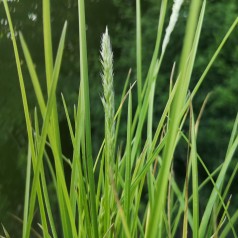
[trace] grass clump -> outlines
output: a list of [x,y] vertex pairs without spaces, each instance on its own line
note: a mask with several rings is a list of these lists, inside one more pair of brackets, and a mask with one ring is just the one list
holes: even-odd
[[[230,216],[228,209],[230,201],[226,202],[227,194],[235,173],[230,178],[228,185],[224,190],[225,176],[238,145],[238,117],[236,118],[224,162],[214,172],[210,172],[199,155],[196,141],[200,116],[196,120],[193,110],[192,101],[213,63],[232,32],[237,25],[238,18],[233,23],[202,74],[193,90],[188,95],[188,89],[194,67],[205,10],[206,1],[191,1],[178,70],[172,69],[171,82],[176,78],[175,83],[170,85],[169,96],[163,112],[158,122],[154,121],[154,102],[155,86],[163,59],[183,1],[175,0],[169,25],[163,39],[164,25],[167,9],[167,0],[162,0],[155,47],[146,78],[142,80],[141,68],[142,60],[140,0],[136,0],[137,18],[137,105],[132,99],[135,88],[133,83],[128,89],[129,75],[125,85],[120,106],[116,112],[114,102],[113,75],[113,54],[107,27],[102,37],[101,52],[103,94],[102,99],[105,117],[105,138],[96,159],[92,155],[92,146],[88,73],[86,31],[84,1],[78,0],[80,64],[80,82],[77,108],[75,110],[74,125],[72,125],[64,97],[62,98],[73,147],[73,156],[68,161],[62,153],[56,98],[55,94],[60,72],[66,34],[67,22],[64,24],[55,60],[52,55],[50,1],[43,0],[43,23],[45,58],[45,65],[48,94],[47,102],[45,102],[31,56],[22,34],[20,34],[20,41],[34,88],[41,117],[38,116],[38,109],[35,110],[33,122],[30,116],[27,98],[17,45],[15,38],[7,1],[3,0],[12,37],[26,121],[29,145],[27,164],[26,185],[22,238],[31,237],[33,219],[37,207],[39,209],[37,219],[40,228],[37,234],[41,237],[144,237],[148,238],[159,237],[189,237],[191,232],[192,237],[225,237],[230,231],[237,238],[235,227],[237,220],[237,212]],[[186,176],[182,189],[177,183],[173,174],[173,160],[176,147],[181,140],[186,142],[188,149],[188,155]],[[127,106],[127,132],[125,148],[118,146],[118,129],[120,131],[121,113]],[[202,189],[210,180],[214,185],[203,213],[199,208]],[[199,183],[198,162],[202,165],[207,174],[207,179]],[[70,186],[67,186],[64,168],[66,160],[71,168]],[[185,122],[189,122],[190,128],[188,136],[182,130]],[[48,157],[46,146],[51,147],[53,162]],[[147,128],[147,138],[142,139],[143,128]],[[47,188],[49,183],[54,184],[54,193]],[[56,206],[59,212],[58,217],[53,213]],[[148,198],[144,199],[145,187],[148,192]],[[53,197],[57,197],[57,203],[53,202]],[[153,130],[153,124],[157,124],[156,130]],[[50,171],[50,176],[46,176],[46,171]]]

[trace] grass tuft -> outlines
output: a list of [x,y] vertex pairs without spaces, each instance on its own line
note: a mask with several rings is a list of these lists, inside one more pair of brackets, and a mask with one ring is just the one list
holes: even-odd
[[[169,24],[163,37],[168,5],[166,0],[162,0],[159,15],[157,36],[153,53],[146,77],[142,79],[142,47],[141,0],[136,0],[136,53],[137,59],[136,82],[130,85],[131,68],[129,72],[122,93],[119,107],[115,108],[115,99],[113,84],[113,52],[107,27],[102,36],[99,60],[103,66],[101,75],[103,92],[102,98],[105,120],[105,135],[95,159],[92,154],[94,140],[91,134],[91,127],[86,29],[84,0],[78,0],[80,65],[80,81],[77,105],[74,109],[74,117],[70,119],[68,106],[62,93],[61,97],[73,148],[73,158],[67,158],[62,154],[57,105],[56,94],[66,39],[67,21],[63,26],[56,57],[52,53],[52,33],[50,13],[50,1],[43,0],[43,28],[47,97],[45,101],[29,49],[22,33],[19,34],[20,42],[29,72],[38,104],[31,119],[18,48],[13,28],[7,0],[2,0],[9,24],[19,79],[28,136],[28,148],[22,238],[32,237],[33,233],[43,237],[87,237],[91,238],[112,237],[143,237],[148,238],[167,237],[171,238],[179,236],[186,238],[192,234],[193,238],[220,237],[224,238],[231,233],[237,238],[235,226],[238,220],[238,212],[230,214],[229,206],[233,201],[228,191],[238,172],[238,161],[225,187],[226,177],[238,146],[238,115],[235,121],[224,160],[214,171],[209,171],[200,155],[197,140],[200,120],[209,96],[205,100],[197,117],[192,105],[193,100],[212,65],[238,23],[238,17],[234,22],[226,34],[192,90],[188,93],[197,53],[205,11],[206,1],[191,1],[179,63],[174,64],[168,84],[169,95],[162,114],[158,117],[154,117],[154,100],[156,86],[171,34],[175,27],[183,0],[174,0]],[[187,145],[187,164],[186,177],[181,186],[173,174],[173,163],[176,149],[181,141]],[[200,209],[202,190],[210,181],[213,187],[206,204],[204,211]],[[118,135],[124,123],[127,129],[125,141],[120,141]],[[68,166],[71,170],[69,187],[63,166]],[[201,182],[199,164],[207,174],[206,180]],[[37,220],[40,235],[35,231],[33,223],[33,219]],[[125,121],[121,116],[123,110],[128,116]],[[135,84],[137,84],[137,98],[134,98]],[[53,160],[49,159],[48,150],[51,149]],[[189,127],[188,132],[183,128],[188,121]],[[4,227],[3,231],[6,237],[10,237]]]

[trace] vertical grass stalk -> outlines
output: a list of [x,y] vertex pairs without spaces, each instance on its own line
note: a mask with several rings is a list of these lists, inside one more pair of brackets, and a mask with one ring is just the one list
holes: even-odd
[[[91,134],[91,130],[90,107],[89,91],[88,80],[88,74],[87,51],[86,35],[85,16],[85,11],[84,0],[78,0],[78,5],[79,27],[79,38],[80,60],[80,73],[81,79],[80,90],[82,102],[83,104],[84,102],[85,114],[81,115],[85,123],[86,160],[87,166],[87,171],[88,176],[89,190],[90,207],[92,223],[93,236],[96,238],[98,237],[98,227],[96,207],[95,181],[94,179],[93,168],[92,147]],[[80,106],[80,102],[78,104],[78,109]],[[78,114],[80,110],[77,110]],[[78,130],[81,128],[75,128]],[[80,96],[79,99],[80,100]]]
[[[69,230],[69,226],[63,198],[62,189],[60,182],[59,176],[62,176],[59,171],[63,172],[62,167],[62,156],[59,127],[58,116],[57,110],[56,95],[54,95],[53,101],[53,105],[51,119],[51,125],[49,129],[49,135],[51,139],[51,143],[53,148],[54,157],[56,169],[57,185],[57,197],[59,201],[59,207],[62,219],[63,232],[65,236],[70,236]],[[54,65],[52,43],[52,37],[50,9],[50,1],[46,0],[42,0],[43,18],[43,27],[44,45],[45,61],[46,81],[48,96],[50,96],[51,85],[53,78],[53,73]],[[55,144],[55,146],[52,145]]]
[[127,135],[126,154],[126,163],[125,182],[125,192],[124,201],[125,207],[124,205],[125,214],[128,226],[129,228],[131,223],[130,219],[130,215],[131,197],[131,140],[132,134],[131,136],[132,117],[132,100],[131,91],[129,92],[128,109],[127,130]]
[[105,187],[104,208],[105,214],[104,233],[108,230],[110,226],[110,196],[111,192],[110,185],[109,173],[114,161],[115,133],[114,116],[115,112],[114,105],[114,99],[113,76],[113,55],[111,47],[110,39],[107,27],[106,30],[102,37],[101,46],[101,62],[103,70],[102,73],[102,78],[103,90],[104,94],[102,98],[102,102],[104,107],[105,117],[105,184],[104,189]]
[[[137,84],[138,102],[138,106],[141,107],[142,97],[142,45],[141,26],[141,0],[136,0],[136,50],[137,68]],[[139,110],[140,112],[140,109]]]

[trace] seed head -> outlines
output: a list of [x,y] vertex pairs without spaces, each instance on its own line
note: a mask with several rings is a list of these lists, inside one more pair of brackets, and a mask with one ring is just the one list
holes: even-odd
[[166,33],[163,41],[162,48],[162,55],[163,55],[168,44],[170,39],[170,36],[172,32],[174,29],[176,23],[178,19],[180,9],[182,5],[183,1],[184,0],[174,0],[174,3],[172,9],[172,15],[171,13],[169,24],[167,28],[166,29]]
[[110,39],[107,27],[105,32],[102,36],[101,45],[101,61],[103,70],[102,71],[101,78],[102,76],[103,92],[102,103],[103,103],[105,114],[105,137],[106,141],[105,141],[108,147],[112,151],[114,147],[114,136],[115,132],[114,125],[114,98],[113,77],[113,54],[112,52]]

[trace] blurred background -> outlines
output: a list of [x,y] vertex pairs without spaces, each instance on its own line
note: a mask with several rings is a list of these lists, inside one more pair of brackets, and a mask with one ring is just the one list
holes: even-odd
[[[0,3],[0,221],[13,237],[20,237],[21,227],[21,222],[18,218],[22,217],[26,167],[27,139],[23,110],[14,55],[3,4]],[[134,0],[86,0],[86,13],[89,71],[93,144],[94,155],[98,150],[103,138],[104,128],[102,127],[104,120],[103,109],[100,98],[102,91],[100,72],[99,52],[101,35],[108,25],[114,56],[114,63],[116,108],[119,104],[120,97],[126,77],[130,68],[132,69],[131,82],[136,81],[135,16],[136,12]],[[221,163],[224,157],[233,123],[238,110],[238,28],[233,33],[219,56],[194,100],[194,107],[197,114],[207,94],[212,92],[203,115],[198,136],[198,151],[211,172]],[[73,107],[77,102],[79,83],[79,64],[78,17],[77,0],[51,0],[53,46],[55,55],[64,21],[68,21],[67,35],[65,49],[58,88],[58,107],[62,139],[63,153],[69,158],[72,153],[72,148],[62,104],[60,93],[64,94],[71,117],[73,116]],[[192,89],[230,26],[238,14],[238,7],[237,0],[208,0],[198,53],[190,87]],[[46,91],[45,82],[42,25],[42,4],[40,0],[10,0],[9,4],[16,35],[18,40],[18,31],[22,32],[30,50],[42,87]],[[172,35],[157,82],[155,100],[154,123],[158,121],[168,96],[170,73],[174,62],[178,62],[190,0],[184,0],[177,25]],[[141,0],[142,19],[143,55],[143,75],[146,75],[153,50],[157,29],[160,5],[160,0]],[[181,143],[176,152],[174,164],[175,175],[177,179],[183,181],[186,173],[186,146]],[[18,41],[21,60],[30,107],[33,113],[36,102],[25,61]],[[237,187],[232,185],[232,195],[231,210],[238,206]],[[125,142],[126,125],[122,124],[120,134],[121,142]],[[173,1],[170,0],[165,26],[168,22]],[[205,172],[200,168],[200,181],[207,177]],[[209,191],[209,184],[204,193],[204,200]]]

